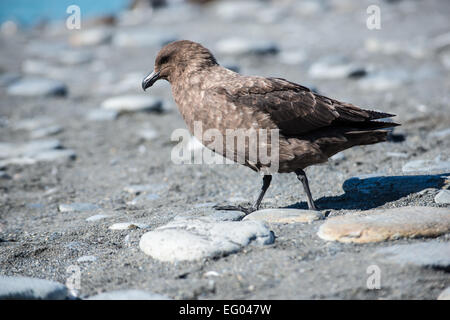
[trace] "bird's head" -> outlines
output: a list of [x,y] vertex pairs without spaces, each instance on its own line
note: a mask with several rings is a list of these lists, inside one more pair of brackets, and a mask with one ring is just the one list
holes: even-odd
[[166,80],[172,83],[176,79],[186,73],[193,72],[212,66],[217,65],[216,60],[209,50],[197,43],[186,40],[181,40],[170,43],[163,47],[159,52],[155,60],[154,70],[142,80],[142,87],[144,91],[149,87],[151,87],[157,80],[162,79]]

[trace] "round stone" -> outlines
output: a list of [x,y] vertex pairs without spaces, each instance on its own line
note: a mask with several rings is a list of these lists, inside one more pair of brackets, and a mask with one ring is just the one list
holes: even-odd
[[428,237],[435,237],[450,231],[450,209],[446,208],[424,207],[400,207],[402,208],[372,210],[354,213],[328,219],[325,223],[321,225],[318,232],[318,236],[323,239],[329,241],[338,241],[346,243],[361,243],[376,242],[401,238]]

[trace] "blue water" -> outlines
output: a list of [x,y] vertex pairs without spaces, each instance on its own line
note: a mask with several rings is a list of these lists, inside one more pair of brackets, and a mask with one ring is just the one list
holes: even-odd
[[92,17],[116,13],[127,7],[129,0],[0,0],[0,23],[7,20],[11,20],[25,26],[31,26],[43,20],[65,20],[69,15],[66,11],[67,7],[71,5],[79,5],[81,13],[81,24],[84,17]]

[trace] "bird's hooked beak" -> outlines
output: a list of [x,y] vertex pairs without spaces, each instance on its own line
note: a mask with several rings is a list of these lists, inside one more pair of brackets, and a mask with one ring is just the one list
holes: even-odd
[[147,88],[152,86],[159,78],[160,72],[157,72],[153,71],[147,76],[143,79],[142,84],[142,89],[145,91]]

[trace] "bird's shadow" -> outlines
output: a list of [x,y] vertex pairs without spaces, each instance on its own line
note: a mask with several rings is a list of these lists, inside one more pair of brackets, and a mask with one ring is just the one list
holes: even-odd
[[[446,178],[450,173],[441,173],[443,174],[429,175],[399,176],[379,176],[363,178],[352,178],[345,181],[343,185],[344,194],[337,196],[319,198],[315,202],[320,210],[333,209],[337,210],[344,209],[352,209],[369,210],[383,205],[388,202],[394,201],[413,193],[417,193],[428,188],[441,188],[445,183]],[[308,209],[305,202],[297,202],[284,208]]]

